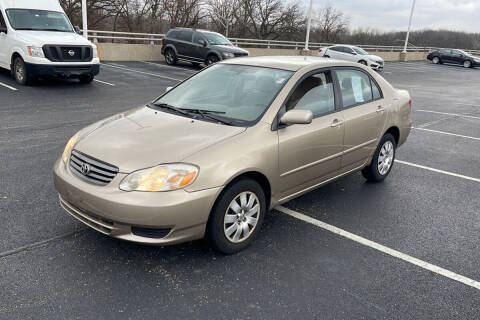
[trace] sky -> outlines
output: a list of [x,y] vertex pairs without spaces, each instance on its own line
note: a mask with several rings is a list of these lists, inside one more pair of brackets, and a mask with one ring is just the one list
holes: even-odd
[[[349,17],[351,28],[366,27],[385,31],[398,30],[407,30],[412,1],[413,0],[314,0],[314,9],[318,9],[327,4],[331,4]],[[412,29],[445,29],[480,33],[480,0],[416,0],[416,4],[414,16],[412,24]],[[310,0],[304,0],[307,6]]]

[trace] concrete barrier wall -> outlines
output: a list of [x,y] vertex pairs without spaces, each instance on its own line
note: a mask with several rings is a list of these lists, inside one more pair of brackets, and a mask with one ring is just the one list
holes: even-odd
[[[157,45],[137,44],[98,43],[98,45],[102,59],[108,61],[162,61],[163,57],[161,54],[161,46]],[[254,48],[246,48],[250,53],[251,56],[262,56],[295,55],[300,55],[305,54],[302,50],[288,49],[276,49]],[[401,61],[400,52],[370,52],[373,54],[381,57],[386,61]],[[407,54],[407,60],[425,60],[428,53],[412,52]],[[317,55],[317,50],[312,50],[307,54],[312,55]]]

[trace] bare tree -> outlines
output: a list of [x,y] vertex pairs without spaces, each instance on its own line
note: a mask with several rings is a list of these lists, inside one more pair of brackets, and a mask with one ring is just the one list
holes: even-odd
[[327,5],[314,14],[314,20],[312,32],[312,39],[319,42],[334,42],[338,40],[340,36],[346,33],[348,29],[349,23],[349,18],[332,6],[331,5]]
[[217,30],[223,33],[223,31],[228,38],[229,32],[230,27],[234,22],[236,16],[236,12],[237,6],[240,1],[236,0],[209,0],[206,5],[206,9],[209,17],[212,23],[216,26]]

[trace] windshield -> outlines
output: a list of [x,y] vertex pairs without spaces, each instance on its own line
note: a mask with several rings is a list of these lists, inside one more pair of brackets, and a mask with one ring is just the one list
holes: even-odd
[[12,27],[17,30],[26,30],[49,31],[70,32],[74,32],[71,25],[65,14],[61,12],[27,9],[7,9],[6,13]]
[[228,39],[221,35],[216,33],[206,32],[201,34],[207,39],[210,44],[215,45],[232,45],[232,44]]
[[214,114],[216,118],[225,120],[236,126],[250,126],[256,123],[268,108],[273,100],[294,72],[253,66],[217,64],[199,73],[168,92],[154,103],[158,105],[162,104],[172,106],[186,111],[193,110],[200,110]]
[[364,50],[360,48],[357,47],[353,47],[354,50],[357,54],[362,55],[368,55],[368,53]]

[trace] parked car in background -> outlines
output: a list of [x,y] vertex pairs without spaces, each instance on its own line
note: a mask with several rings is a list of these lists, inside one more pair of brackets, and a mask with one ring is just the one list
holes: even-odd
[[445,63],[450,64],[455,64],[462,65],[466,68],[480,67],[480,58],[472,55],[462,50],[456,49],[442,49],[434,51],[428,53],[427,59],[431,61],[435,64],[441,64]]
[[85,38],[76,33],[74,28],[57,0],[44,0],[40,1],[22,0],[0,0],[0,67],[10,70],[17,83],[24,85],[37,78],[46,77],[77,78],[83,83],[90,83],[99,72],[100,68],[100,62],[96,46]]
[[[411,130],[411,100],[408,91],[394,89],[386,80],[371,69],[351,62],[297,56],[293,57],[257,57],[233,59],[219,62],[180,83],[149,104],[112,117],[86,127],[72,137],[54,167],[54,179],[62,207],[73,216],[92,228],[106,235],[135,242],[162,245],[173,244],[207,237],[216,250],[230,254],[246,248],[259,233],[265,214],[272,208],[346,175],[361,171],[366,179],[373,182],[383,181],[393,169],[396,149],[405,142]],[[372,197],[371,201],[386,201]]]
[[177,28],[169,30],[162,42],[162,47],[161,51],[165,58],[166,63],[170,65],[176,64],[178,60],[182,60],[190,62],[194,65],[198,65],[202,64],[209,65],[229,58],[249,56],[249,52],[235,46],[225,37],[218,33],[206,30],[183,28]]
[[348,61],[357,62],[364,65],[369,66],[373,69],[378,70],[382,69],[384,66],[384,61],[380,56],[371,55],[367,52],[361,48],[355,46],[347,45],[334,45],[336,46],[325,47],[319,49],[318,56],[327,58],[331,58]]

